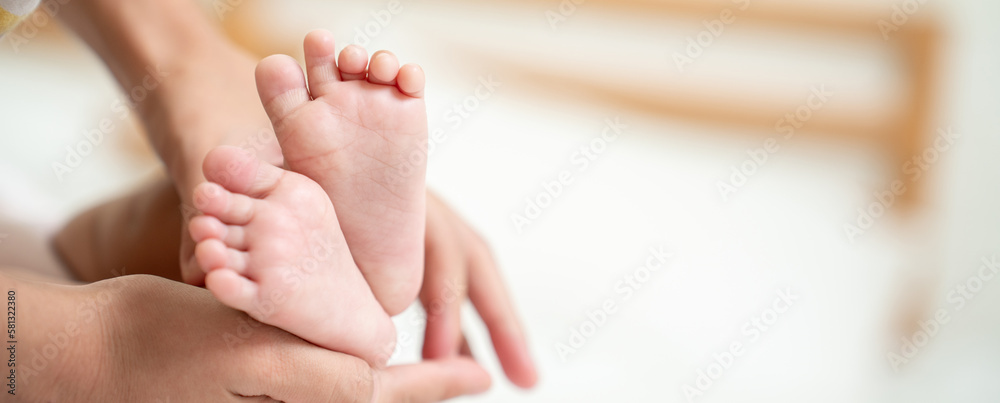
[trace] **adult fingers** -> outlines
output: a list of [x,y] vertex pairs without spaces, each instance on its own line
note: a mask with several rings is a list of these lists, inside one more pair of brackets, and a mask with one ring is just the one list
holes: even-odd
[[485,324],[489,332],[498,357],[506,375],[517,386],[528,389],[537,383],[537,372],[529,352],[520,321],[517,317],[504,284],[498,272],[493,258],[486,246],[479,238],[472,234],[465,239],[474,239],[474,243],[470,248],[471,252],[469,264],[469,297]]
[[458,353],[461,339],[460,308],[467,295],[467,271],[465,255],[462,246],[456,238],[455,228],[450,219],[439,210],[440,206],[428,205],[429,213],[426,230],[426,243],[424,283],[419,296],[427,314],[423,353],[425,360],[453,356]]
[[244,368],[240,377],[234,378],[232,392],[244,396],[267,396],[276,400],[290,403],[309,402],[371,403],[375,394],[375,378],[372,370],[366,362],[356,357],[320,348],[300,340],[291,340],[291,335],[285,339],[271,341],[271,347],[257,346],[268,353],[261,355],[262,359],[248,364],[242,364]]
[[422,403],[436,402],[464,395],[482,393],[490,387],[490,378],[487,372],[471,359],[454,357],[435,360],[424,361],[416,364],[393,366],[376,376],[377,392],[375,402],[399,402]]

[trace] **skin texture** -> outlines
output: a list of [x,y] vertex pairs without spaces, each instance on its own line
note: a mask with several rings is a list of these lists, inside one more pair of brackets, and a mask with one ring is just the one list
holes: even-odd
[[[155,208],[100,208],[94,219],[81,221],[76,234],[59,243],[63,256],[78,256],[70,264],[82,280],[95,281],[108,278],[117,268],[86,261],[87,256],[101,255],[113,262],[127,261],[126,273],[150,273],[176,278],[176,272],[163,272],[179,264],[163,265],[160,252],[115,259],[113,255],[144,248],[163,248],[169,252],[177,247],[161,243],[136,243],[143,233],[181,238],[180,275],[189,284],[204,285],[204,273],[195,261],[194,244],[186,227],[187,219],[164,219],[181,213],[194,214],[193,191],[204,180],[201,167],[205,155],[214,147],[227,144],[253,151],[260,159],[280,167],[283,161],[268,118],[255,94],[254,73],[255,59],[225,40],[191,0],[76,0],[65,4],[58,16],[101,56],[125,91],[142,84],[152,70],[163,76],[157,89],[136,106],[151,141],[167,168],[168,178],[150,188],[174,187],[175,192],[158,192],[157,200],[142,202]],[[439,298],[441,309],[430,309],[424,353],[428,358],[460,356],[463,347],[457,308],[468,294],[489,329],[505,372],[516,385],[530,387],[538,380],[519,323],[484,240],[443,203],[428,194],[424,285],[420,294],[426,305]],[[393,381],[401,392],[417,396],[434,396],[436,382],[453,386],[464,372],[440,371],[439,376],[456,375],[447,379],[423,379],[416,375]],[[157,224],[123,230],[113,223],[135,223],[135,219],[120,219],[122,214],[137,211],[150,217],[142,221]],[[440,298],[447,288],[457,290],[458,298]],[[159,349],[155,344],[147,343],[135,348]],[[163,305],[170,305],[173,297],[165,293]],[[177,284],[156,283],[170,290]],[[89,253],[71,253],[82,246]],[[139,233],[133,238],[114,235]],[[201,314],[196,308],[186,314]],[[95,244],[90,239],[107,240]]]
[[425,215],[425,184],[427,129],[426,107],[422,98],[424,75],[417,65],[400,66],[395,56],[387,51],[376,52],[369,61],[364,49],[350,44],[337,56],[332,35],[319,29],[307,35],[304,44],[308,84],[297,62],[286,56],[272,56],[262,60],[257,69],[257,87],[262,102],[273,124],[287,167],[316,181],[334,202],[342,229],[354,258],[376,297],[390,315],[399,314],[416,299],[422,277]]
[[259,321],[281,328],[320,346],[360,357],[375,367],[384,367],[395,346],[396,333],[391,320],[376,300],[356,265],[340,227],[333,204],[319,185],[302,175],[272,166],[235,147],[220,147],[209,153],[205,161],[205,174],[209,181],[195,189],[195,202],[204,215],[193,218],[190,227],[192,236],[197,242],[195,254],[200,266],[207,272],[206,283],[208,289],[224,304],[247,313]]
[[[464,357],[375,370],[356,357],[320,348],[279,329],[262,324],[216,301],[206,290],[153,276],[125,276],[81,286],[68,286],[14,277],[10,269],[0,269],[0,283],[8,290],[16,290],[18,315],[18,400],[29,402],[54,401],[199,401],[228,402],[271,401],[300,402],[433,402],[461,395],[482,392],[489,387],[489,376],[473,361]],[[39,354],[50,345],[60,346],[47,359]],[[61,337],[71,327],[72,337]],[[35,361],[46,364],[34,367]]]
[[427,311],[427,319],[422,357],[426,359],[436,359],[459,356],[467,347],[461,329],[460,307],[466,298],[470,299],[489,331],[493,345],[504,371],[510,381],[521,388],[530,388],[538,382],[538,375],[529,352],[523,328],[514,308],[489,248],[485,241],[460,217],[439,198],[429,192],[428,203],[426,266],[425,277],[419,298]]

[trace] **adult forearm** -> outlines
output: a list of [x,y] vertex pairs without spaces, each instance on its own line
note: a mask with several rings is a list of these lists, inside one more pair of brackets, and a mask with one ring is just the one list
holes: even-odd
[[[227,71],[228,75],[246,74],[247,80],[252,79],[253,61],[233,46],[193,0],[74,0],[67,3],[60,16],[105,62],[123,89],[131,106],[140,114],[151,142],[176,182],[200,182],[200,162],[207,150],[223,141],[226,131],[197,127],[212,106],[209,97],[199,96],[221,75],[212,69],[238,60],[240,72]],[[178,188],[183,197],[186,189]]]
[[66,24],[99,54],[125,89],[144,85],[143,81],[151,69],[160,68],[169,72],[182,67],[186,58],[200,51],[202,47],[212,46],[211,42],[220,40],[220,35],[204,16],[198,6],[190,0],[75,0],[67,3],[60,15]]
[[113,296],[107,289],[97,293],[99,286],[67,286],[31,280],[12,270],[0,270],[0,289],[5,295],[7,324],[2,343],[6,365],[2,372],[5,382],[3,393],[17,401],[58,401],[87,399],[96,378],[94,368],[100,368],[104,349],[100,333]]
[[[205,154],[218,145],[233,145],[255,152],[262,159],[280,167],[282,157],[269,120],[257,95],[254,74],[257,59],[230,42],[193,0],[71,0],[62,15],[66,22],[96,50],[110,67],[140,114],[149,140],[162,160],[181,203],[190,207],[183,210],[185,214],[193,212],[193,188],[205,180],[201,168]],[[199,285],[201,273],[193,263],[193,242],[182,229],[181,262],[188,282]],[[139,267],[159,267],[156,263]],[[102,271],[106,265],[96,265]]]

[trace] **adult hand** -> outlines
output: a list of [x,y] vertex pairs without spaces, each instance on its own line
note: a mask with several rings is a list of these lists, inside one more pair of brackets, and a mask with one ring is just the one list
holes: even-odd
[[[129,0],[87,0],[69,2],[61,6],[59,17],[99,54],[114,75],[127,96],[127,101],[141,117],[151,144],[163,162],[183,206],[193,211],[192,196],[194,187],[204,181],[200,165],[208,151],[219,145],[233,145],[255,152],[262,159],[276,165],[282,164],[281,153],[267,117],[257,95],[254,74],[256,59],[232,44],[194,1]],[[193,262],[193,245],[185,228],[180,231],[182,238],[181,268],[184,281],[197,285],[203,283],[203,274]]]
[[467,295],[489,330],[494,347],[507,377],[516,385],[523,388],[531,388],[537,381],[537,373],[529,353],[522,328],[487,245],[469,226],[435,195],[428,193],[427,205],[426,258],[424,283],[419,297],[427,312],[427,320],[423,351],[424,358],[431,359],[460,356],[465,345],[460,326],[460,308]]
[[[150,139],[167,168],[183,204],[192,206],[191,191],[201,180],[201,160],[210,149],[222,144],[249,145],[263,159],[280,165],[280,152],[272,136],[261,136],[261,129],[270,127],[256,94],[253,75],[253,60],[224,39],[192,1],[165,2],[157,0],[89,0],[68,3],[60,17],[100,54],[126,92],[147,84],[151,71],[157,72],[157,85],[149,91],[149,98],[138,105]],[[519,323],[485,244],[464,222],[433,196],[429,196],[428,204],[426,273],[421,298],[430,311],[424,353],[426,358],[451,357],[461,350],[458,308],[467,294],[487,324],[495,347],[508,377],[518,386],[529,387],[535,383],[537,376],[529,355]],[[196,285],[203,283],[203,275],[193,262],[193,244],[182,227],[181,265],[184,282]],[[457,298],[442,297],[456,292]]]
[[[81,387],[89,392],[75,395],[87,401],[158,401],[167,402],[206,401],[365,402],[432,402],[487,390],[490,379],[484,370],[469,358],[451,358],[374,370],[361,359],[315,346],[279,329],[256,322],[245,314],[221,305],[206,290],[153,276],[125,276],[81,287],[88,289],[92,300],[109,301],[106,316],[100,321],[103,331],[87,333],[101,335],[102,339],[84,345],[104,347],[90,349],[91,356],[73,360],[85,370],[98,373],[96,382],[80,385],[72,378],[59,383]],[[101,293],[111,298],[92,297]]]

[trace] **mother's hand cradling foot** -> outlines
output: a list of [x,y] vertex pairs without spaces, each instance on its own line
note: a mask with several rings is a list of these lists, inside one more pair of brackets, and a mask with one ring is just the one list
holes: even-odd
[[428,193],[427,203],[426,252],[425,278],[420,298],[427,312],[427,322],[423,353],[424,359],[438,359],[462,355],[464,342],[460,326],[460,308],[467,295],[486,324],[499,360],[508,378],[516,385],[523,388],[531,388],[537,381],[537,373],[529,353],[522,328],[487,245],[470,227],[445,204],[433,194]]
[[[265,398],[288,402],[434,402],[466,394],[481,393],[489,387],[489,375],[477,364],[469,358],[455,357],[375,370],[357,357],[320,348],[279,329],[256,322],[241,312],[227,308],[213,298],[206,290],[151,276],[126,276],[89,285],[93,289],[112,288],[114,296],[104,335],[114,339],[114,357],[101,360],[114,363],[102,373],[106,382],[98,382],[92,397],[100,401],[150,401],[167,398],[171,401],[242,401]],[[137,387],[123,388],[123,383]]]

